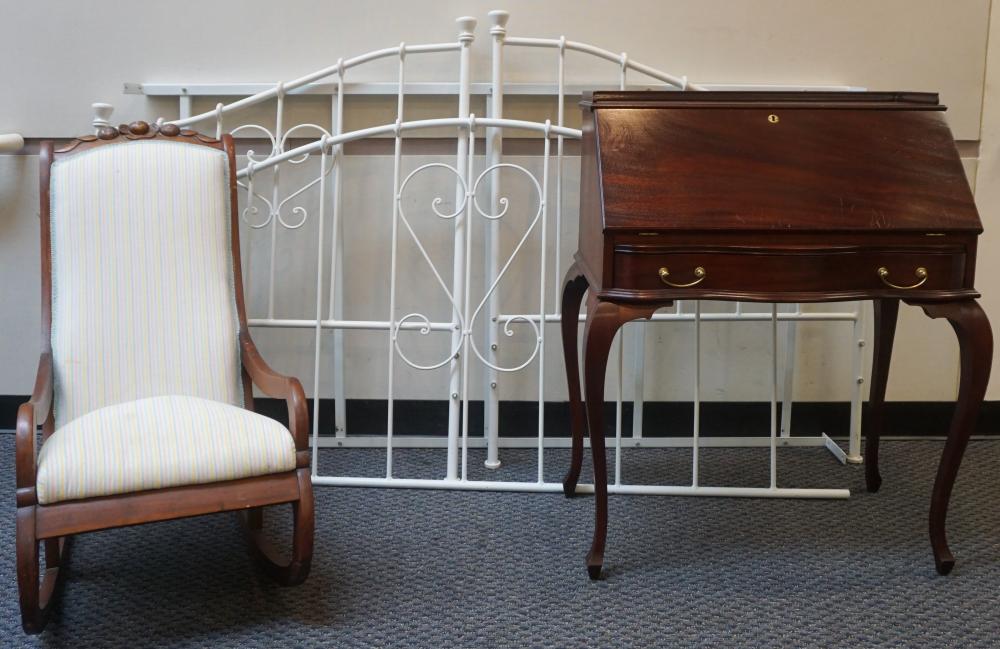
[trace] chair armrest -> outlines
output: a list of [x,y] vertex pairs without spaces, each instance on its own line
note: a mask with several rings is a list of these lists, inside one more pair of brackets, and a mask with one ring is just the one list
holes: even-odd
[[20,490],[33,490],[35,485],[36,467],[36,444],[37,424],[45,423],[51,415],[53,388],[53,368],[51,352],[45,352],[40,357],[34,389],[30,400],[19,407],[17,415],[15,449],[16,486],[19,493],[17,500],[21,500]]
[[285,399],[288,409],[289,429],[295,442],[296,451],[308,451],[309,421],[306,398],[301,384],[298,379],[277,373],[264,361],[248,332],[240,331],[241,360],[245,370],[255,385],[265,394],[271,397]]

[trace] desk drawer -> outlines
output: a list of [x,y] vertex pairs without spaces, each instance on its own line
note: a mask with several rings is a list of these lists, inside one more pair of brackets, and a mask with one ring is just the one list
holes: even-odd
[[766,292],[867,291],[883,293],[889,291],[903,293],[913,289],[930,290],[958,289],[963,286],[965,255],[961,249],[889,250],[866,248],[851,248],[828,250],[806,249],[754,249],[728,250],[707,248],[639,249],[615,249],[613,283],[616,288],[642,290],[690,290]]

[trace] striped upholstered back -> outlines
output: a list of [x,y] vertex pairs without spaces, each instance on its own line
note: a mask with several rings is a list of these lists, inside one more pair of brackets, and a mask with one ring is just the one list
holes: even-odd
[[165,395],[189,395],[243,406],[231,245],[228,164],[224,151],[180,142],[147,140],[102,146],[54,161],[51,171],[52,319],[56,428],[98,408],[135,399]]

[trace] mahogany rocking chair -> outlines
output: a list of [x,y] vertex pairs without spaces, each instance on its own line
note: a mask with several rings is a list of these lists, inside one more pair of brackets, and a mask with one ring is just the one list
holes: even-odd
[[[306,399],[299,380],[276,373],[261,358],[248,331],[242,286],[233,139],[227,134],[220,141],[169,124],[160,126],[137,122],[76,139],[57,151],[49,141],[42,145],[40,162],[42,314],[42,351],[32,398],[19,408],[16,431],[16,554],[22,625],[27,634],[42,631],[62,581],[73,534],[230,510],[239,510],[252,554],[272,578],[285,585],[300,584],[308,575],[312,556],[314,521]],[[282,562],[261,535],[264,505],[292,504],[294,528],[290,560]],[[253,412],[252,385],[287,403],[289,427]],[[45,545],[45,570],[40,581],[39,544]],[[42,444],[36,449],[37,424],[42,425]]]

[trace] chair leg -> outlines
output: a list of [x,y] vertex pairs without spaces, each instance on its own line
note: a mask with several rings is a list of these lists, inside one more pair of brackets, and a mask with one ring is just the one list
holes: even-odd
[[39,548],[40,542],[35,535],[35,513],[34,506],[18,508],[16,523],[16,549],[17,571],[23,630],[30,635],[40,633],[45,627],[54,603],[58,599],[64,580],[71,542],[71,536],[45,540],[46,571],[39,581]]
[[263,526],[263,521],[264,507],[255,507],[246,511],[245,523],[247,528],[254,530],[260,530]]
[[314,504],[309,469],[299,468],[297,472],[300,494],[299,500],[292,503],[293,513],[293,534],[291,558],[286,562],[282,562],[272,545],[264,536],[262,529],[262,508],[255,508],[241,514],[251,555],[266,573],[281,585],[291,586],[301,584],[307,577],[310,570],[313,551],[314,529]]

